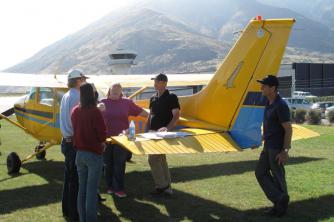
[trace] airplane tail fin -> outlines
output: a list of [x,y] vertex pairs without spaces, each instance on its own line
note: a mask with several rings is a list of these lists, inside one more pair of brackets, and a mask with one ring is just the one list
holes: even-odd
[[217,126],[230,131],[232,138],[242,147],[249,147],[260,143],[261,135],[261,128],[263,112],[263,101],[260,90],[260,85],[255,81],[269,74],[276,75],[278,72],[283,54],[287,43],[294,19],[273,19],[269,20],[252,20],[242,33],[239,39],[224,60],[207,86],[201,91],[194,95],[180,98],[182,115],[191,118]]

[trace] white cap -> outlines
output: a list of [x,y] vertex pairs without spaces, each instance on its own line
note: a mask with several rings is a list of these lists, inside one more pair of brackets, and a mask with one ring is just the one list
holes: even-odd
[[81,70],[77,69],[71,69],[68,73],[68,79],[80,78],[82,77],[89,78],[85,76]]

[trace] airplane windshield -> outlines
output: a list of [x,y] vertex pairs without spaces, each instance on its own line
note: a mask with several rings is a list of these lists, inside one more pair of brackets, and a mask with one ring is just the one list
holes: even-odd
[[34,87],[32,87],[29,93],[28,99],[31,100],[35,100],[36,98],[36,88]]
[[40,88],[39,95],[39,103],[44,105],[51,106],[53,105],[53,92],[52,88]]

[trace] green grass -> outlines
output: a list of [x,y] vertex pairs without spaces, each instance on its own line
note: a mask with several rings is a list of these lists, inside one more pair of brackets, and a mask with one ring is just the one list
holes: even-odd
[[[126,189],[129,195],[127,199],[120,200],[105,194],[105,182],[101,179],[101,191],[108,200],[99,206],[100,221],[242,221],[283,221],[279,219],[272,219],[261,215],[264,210],[271,206],[258,185],[254,175],[254,169],[261,150],[248,150],[244,152],[225,154],[221,153],[209,154],[179,155],[172,155],[168,156],[175,194],[172,199],[153,199],[148,194],[153,187],[153,183],[146,157],[142,156],[136,156],[132,159],[136,162],[127,165],[126,184]],[[7,174],[6,163],[6,156],[12,151],[16,151],[22,159],[25,155],[30,154],[37,142],[29,136],[2,121],[0,136],[2,140],[0,162],[0,221],[64,221],[61,215],[61,196],[63,172],[63,157],[60,152],[60,147],[56,146],[47,152],[47,160],[42,161],[33,160],[24,164],[21,169],[20,175],[12,177]],[[321,137],[294,142],[290,160],[286,168],[287,174],[288,186],[291,198],[289,213],[283,220],[288,221],[334,221],[334,128],[321,126],[307,126],[320,133]]]

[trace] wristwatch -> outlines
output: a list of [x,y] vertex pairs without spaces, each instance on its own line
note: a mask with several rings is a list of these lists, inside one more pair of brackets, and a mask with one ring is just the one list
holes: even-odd
[[284,150],[287,154],[289,151],[289,149],[285,148]]

